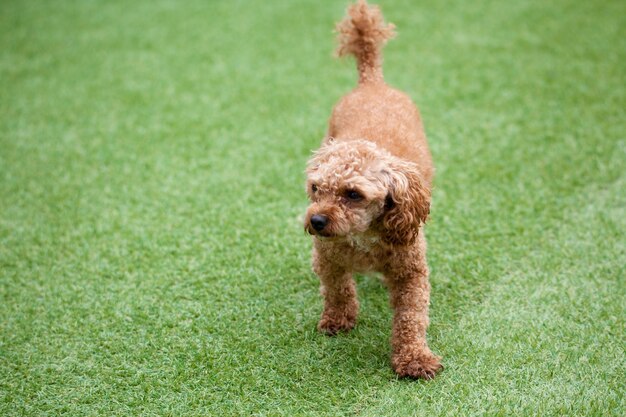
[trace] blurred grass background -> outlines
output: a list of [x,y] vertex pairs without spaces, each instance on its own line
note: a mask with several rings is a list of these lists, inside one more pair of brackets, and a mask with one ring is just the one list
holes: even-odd
[[0,414],[5,415],[508,415],[625,415],[626,117],[626,3],[619,1],[425,1],[381,0],[386,19],[396,24],[400,35],[385,48],[385,73],[388,83],[409,93],[421,109],[437,168],[432,214],[428,229],[432,290],[430,346],[444,357],[445,371],[432,382],[397,380],[389,365],[390,313],[386,291],[375,276],[358,278],[362,307],[357,328],[350,334],[328,339],[314,330],[321,308],[317,280],[309,268],[310,239],[301,231],[300,218],[307,204],[303,189],[305,161],[321,139],[333,103],[356,84],[354,62],[333,60],[333,24],[343,16],[347,2],[302,0],[286,2],[232,1],[4,1],[0,2]]

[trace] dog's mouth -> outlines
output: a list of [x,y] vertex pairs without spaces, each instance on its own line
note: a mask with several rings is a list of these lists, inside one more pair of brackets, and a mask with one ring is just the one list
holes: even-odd
[[326,230],[318,231],[312,228],[311,226],[307,225],[304,229],[309,235],[317,237],[326,239],[334,237],[334,235]]
[[308,223],[304,228],[305,232],[310,235],[314,237],[318,238],[322,240],[328,240],[339,237],[338,235],[326,229],[318,230],[317,230]]

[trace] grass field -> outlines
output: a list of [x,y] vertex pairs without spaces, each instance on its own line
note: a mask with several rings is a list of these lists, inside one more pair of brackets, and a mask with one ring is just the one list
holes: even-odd
[[310,241],[299,224],[307,203],[304,191],[304,164],[321,139],[332,104],[356,83],[353,61],[333,59],[332,25],[343,16],[347,2],[173,1],[66,1],[46,2],[7,0],[0,2],[0,415],[178,416],[183,415],[383,415],[620,416],[626,414],[626,86],[626,4],[622,1],[439,1],[380,0],[387,20],[397,24],[399,36],[385,48],[386,81],[410,94],[421,108],[437,169],[431,219],[427,228],[432,288],[430,347],[444,357],[445,371],[432,382],[397,380],[389,365],[390,312],[386,290],[375,276],[358,277],[361,312],[355,331],[329,339],[315,330],[321,307],[317,280],[310,268]]

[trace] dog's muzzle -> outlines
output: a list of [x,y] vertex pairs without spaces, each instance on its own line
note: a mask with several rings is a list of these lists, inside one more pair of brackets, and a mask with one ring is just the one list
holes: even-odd
[[311,215],[310,223],[314,230],[318,232],[321,232],[327,226],[328,222],[328,217],[323,215],[316,214],[312,216]]

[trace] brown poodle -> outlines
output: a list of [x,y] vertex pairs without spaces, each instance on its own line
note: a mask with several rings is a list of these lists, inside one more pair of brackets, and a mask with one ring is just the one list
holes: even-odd
[[353,329],[359,306],[352,272],[379,271],[390,291],[391,304],[394,310],[392,337],[392,366],[398,376],[431,379],[442,369],[440,358],[431,352],[426,341],[430,287],[423,222],[428,218],[433,165],[418,110],[407,95],[386,85],[383,79],[381,50],[386,41],[394,36],[394,26],[385,24],[379,9],[361,1],[348,8],[348,17],[338,24],[339,41],[338,56],[350,54],[356,56],[359,78],[358,87],[342,98],[335,107],[330,118],[328,133],[321,147],[310,160],[307,167],[307,190],[311,203],[306,214],[304,227],[313,237],[313,269],[320,279],[324,305],[318,328],[329,335]]

